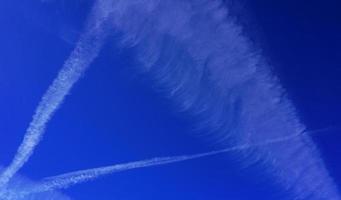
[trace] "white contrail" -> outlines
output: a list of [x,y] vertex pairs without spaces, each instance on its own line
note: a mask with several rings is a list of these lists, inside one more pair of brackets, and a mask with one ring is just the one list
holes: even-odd
[[[197,121],[197,128],[202,132],[208,132],[223,145],[227,143],[248,144],[252,141],[257,143],[273,138],[281,138],[291,134],[302,133],[306,128],[294,106],[272,69],[259,46],[247,37],[248,33],[226,6],[226,1],[214,0],[115,0],[113,5],[117,11],[113,14],[112,23],[117,31],[123,35],[122,44],[136,49],[137,60],[141,63],[142,70],[150,74],[156,84],[175,104],[181,111],[186,112]],[[324,164],[317,147],[308,136],[302,136],[302,140],[296,140],[287,146],[279,145],[264,146],[251,151],[240,154],[236,152],[235,156],[240,155],[241,159],[247,165],[252,163],[256,160],[264,160],[267,166],[263,173],[280,185],[281,189],[293,199],[341,199],[337,188]]]
[[[272,141],[260,143],[270,138],[282,138],[272,142],[287,140],[288,134],[302,133],[305,129],[294,107],[261,55],[245,35],[242,27],[238,25],[220,0],[198,0],[194,1],[172,0],[96,0],[99,12],[94,14],[105,16],[109,11],[113,13],[109,26],[122,35],[122,45],[136,46],[138,59],[144,67],[144,71],[154,75],[155,79],[168,93],[167,93],[182,110],[187,111],[200,119],[200,128],[237,141],[248,144],[219,151],[187,156],[159,158],[91,170],[80,171],[50,178],[42,182],[42,189],[37,188],[38,192],[46,188],[63,188],[110,173],[137,168],[159,165],[187,160],[229,151],[245,149],[256,146],[262,146],[256,152],[262,160],[269,156],[273,162],[268,162],[268,170],[264,173],[275,177],[286,192],[288,187],[297,200],[308,196],[312,199],[340,199],[340,195],[321,158],[316,147],[308,136],[304,136],[284,148],[280,145],[268,147],[263,145]],[[0,197],[2,188],[27,160],[38,143],[47,123],[70,89],[97,54],[101,45],[101,28],[89,26],[57,78],[40,103],[18,152],[12,163],[0,177]],[[98,21],[98,16],[91,16],[90,20]],[[252,146],[248,141],[256,141]],[[253,159],[243,159],[248,163]],[[282,173],[273,173],[274,169]]]
[[103,29],[103,25],[105,21],[107,12],[103,12],[101,7],[95,5],[90,17],[85,32],[81,36],[75,48],[69,57],[65,62],[57,77],[55,79],[42,98],[36,110],[32,120],[26,132],[23,140],[19,147],[15,156],[12,162],[3,172],[0,177],[0,189],[5,187],[10,180],[32,155],[35,148],[41,139],[47,124],[73,86],[80,78],[85,71],[98,54],[101,48],[105,34]]
[[190,155],[186,155],[167,157],[159,157],[138,161],[131,162],[109,166],[77,171],[55,176],[50,177],[43,179],[41,183],[36,185],[32,188],[26,189],[28,190],[22,192],[20,195],[24,196],[29,194],[36,193],[44,192],[53,190],[64,189],[77,184],[93,180],[102,176],[119,172],[124,171],[135,169],[169,164],[184,161],[220,154],[233,151],[243,150],[260,146],[268,145],[288,141],[298,137],[303,136],[300,134],[298,135],[293,135],[281,138],[269,140],[265,142],[254,144],[246,144],[214,151],[203,153]]

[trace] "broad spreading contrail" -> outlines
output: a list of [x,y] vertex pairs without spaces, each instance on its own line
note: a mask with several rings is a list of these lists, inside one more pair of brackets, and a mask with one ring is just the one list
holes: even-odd
[[[296,110],[279,81],[261,50],[247,37],[247,33],[227,7],[227,1],[213,0],[114,0],[113,5],[117,11],[113,13],[112,22],[115,29],[122,33],[124,39],[123,43],[129,47],[133,46],[136,50],[137,59],[141,62],[141,68],[155,80],[155,84],[175,103],[180,110],[189,113],[192,118],[197,119],[198,129],[205,133],[210,132],[223,146],[232,146],[243,144],[258,143],[273,138],[280,138],[292,134],[302,133],[306,128]],[[266,163],[263,173],[284,191],[289,199],[341,199],[338,189],[324,164],[317,147],[309,136],[303,135],[300,140],[295,140],[286,146],[280,144],[276,145],[263,146],[240,152],[235,153],[246,165],[261,160]]]
[[[15,157],[10,165],[0,176],[0,192],[17,171],[22,167],[32,154],[35,147],[41,139],[47,124],[66,96],[99,52],[105,33],[105,27],[111,27],[121,34],[123,46],[134,46],[137,50],[137,59],[141,62],[144,71],[149,72],[159,86],[165,89],[166,93],[182,110],[190,113],[199,119],[200,127],[224,138],[221,142],[226,142],[229,137],[234,144],[249,144],[207,153],[193,155],[159,158],[70,173],[45,179],[34,191],[39,192],[55,188],[63,188],[108,174],[131,169],[160,165],[188,160],[230,151],[252,149],[256,153],[261,160],[270,160],[264,173],[273,178],[294,199],[341,199],[338,190],[324,165],[316,147],[310,137],[303,134],[286,146],[281,144],[265,146],[265,144],[280,142],[293,138],[286,137],[289,133],[296,134],[304,132],[305,126],[300,120],[295,109],[277,80],[260,54],[245,35],[242,29],[229,14],[221,0],[162,0],[97,0],[87,26],[78,43],[55,80],[41,100]],[[104,24],[107,18],[110,13],[110,23]],[[253,162],[252,158],[244,159],[246,163]],[[271,138],[283,138],[275,140],[267,140]],[[236,152],[242,157],[244,153]]]
[[58,75],[43,96],[36,110],[32,120],[28,128],[13,160],[9,166],[4,170],[0,177],[0,189],[6,186],[6,185],[15,174],[25,163],[30,157],[32,155],[35,148],[41,139],[45,130],[47,124],[55,112],[59,107],[68,93],[69,93],[73,86],[80,78],[85,71],[98,54],[102,45],[105,36],[103,24],[105,23],[106,15],[107,13],[102,11],[100,5],[95,5],[87,25],[86,30],[81,36],[74,50],[64,64]]

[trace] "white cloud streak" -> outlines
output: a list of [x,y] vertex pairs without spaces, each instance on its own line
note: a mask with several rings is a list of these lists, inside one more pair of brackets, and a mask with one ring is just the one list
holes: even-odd
[[[42,192],[42,193],[29,194],[24,196],[19,196],[19,195],[23,190],[24,189],[34,186],[36,183],[20,175],[16,174],[13,178],[9,184],[8,189],[8,190],[1,194],[0,195],[0,199],[3,200],[20,200],[18,199],[25,200],[48,200],[46,199],[52,200],[50,199],[57,200],[72,200],[71,198],[59,192],[55,191]],[[0,165],[0,171],[4,169]]]
[[[254,44],[247,36],[244,30],[230,13],[223,0],[115,0],[111,1],[114,12],[112,22],[115,29],[123,35],[124,41],[122,42],[124,46],[134,47],[138,59],[141,63],[141,69],[155,80],[155,85],[178,106],[179,110],[189,113],[197,122],[200,131],[214,138],[224,146],[233,146],[242,144],[257,143],[275,138],[281,138],[289,135],[302,133],[307,128],[301,121],[297,111],[271,69],[260,49],[256,49]],[[263,172],[265,176],[269,177],[284,190],[290,199],[340,199],[339,191],[324,164],[317,147],[309,136],[305,135],[288,146],[278,145],[264,146],[236,153],[246,165],[259,161],[266,163],[267,167]]]
[[256,144],[247,144],[204,153],[167,157],[159,157],[138,161],[131,162],[109,166],[71,172],[60,175],[45,178],[38,184],[33,187],[23,191],[20,195],[24,196],[30,194],[34,193],[38,193],[61,189],[65,189],[74,185],[93,180],[100,177],[124,171],[136,169],[163,165],[185,161],[221,154],[234,151],[241,151],[252,148],[290,141],[301,136],[301,135],[294,135],[282,138],[275,139],[260,143]]
[[17,171],[24,165],[33,153],[35,148],[41,140],[46,128],[47,123],[49,122],[53,115],[60,106],[65,98],[72,88],[99,53],[105,36],[105,31],[104,23],[108,13],[102,11],[100,6],[97,3],[94,7],[87,24],[85,33],[83,33],[76,46],[69,57],[64,64],[58,75],[43,96],[36,110],[32,120],[27,129],[22,142],[19,147],[15,156],[11,163],[2,173],[0,177],[0,194],[2,188],[4,188]]
[[[56,79],[42,98],[17,154],[11,164],[0,177],[0,190],[30,157],[35,147],[40,141],[47,123],[75,83],[96,56],[101,46],[101,39],[104,35],[101,28],[103,20],[110,14],[110,21],[107,25],[123,36],[122,45],[137,48],[137,57],[145,70],[155,79],[158,86],[164,89],[165,93],[178,105],[181,110],[186,111],[199,120],[200,129],[214,133],[225,144],[255,144],[274,138],[285,138],[290,134],[301,134],[306,128],[301,122],[294,107],[281,87],[278,80],[274,77],[259,51],[255,50],[253,45],[248,39],[242,29],[229,14],[222,0],[97,0],[84,34]],[[278,181],[284,190],[292,194],[292,199],[340,199],[340,195],[321,158],[315,144],[308,136],[303,135],[286,146],[281,145],[257,146],[250,151],[258,158],[246,157],[245,164],[258,159],[266,161],[268,168],[264,173]],[[54,178],[62,184],[73,184],[112,172],[122,171],[122,166],[130,169],[177,162],[198,157],[168,157],[132,163],[132,165],[115,166],[93,171],[81,171],[75,172],[74,180],[67,182],[64,176]],[[54,187],[53,182],[45,182]],[[237,152],[240,157],[246,154]]]

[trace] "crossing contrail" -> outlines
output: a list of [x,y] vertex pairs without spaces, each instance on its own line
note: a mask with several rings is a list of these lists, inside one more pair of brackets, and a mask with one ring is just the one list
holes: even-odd
[[262,146],[270,145],[278,143],[289,142],[295,139],[302,139],[301,136],[307,134],[313,134],[327,131],[331,129],[331,127],[324,128],[310,131],[303,132],[302,134],[291,135],[286,137],[273,139],[264,142],[253,144],[246,144],[208,152],[188,155],[173,156],[163,157],[157,157],[149,159],[118,164],[90,169],[76,171],[54,176],[48,177],[43,179],[38,183],[28,187],[23,188],[19,191],[15,191],[7,190],[0,198],[3,198],[4,200],[21,199],[31,195],[68,188],[74,185],[94,180],[103,176],[121,172],[135,169],[152,167],[164,165],[207,157],[235,151],[241,151]]
[[100,5],[95,5],[91,14],[84,33],[81,36],[74,50],[64,64],[58,75],[43,96],[37,107],[33,118],[28,127],[24,136],[24,138],[18,149],[16,154],[10,165],[4,170],[0,176],[0,194],[1,192],[1,188],[5,187],[6,185],[15,174],[25,163],[33,153],[34,150],[40,141],[43,135],[47,124],[55,112],[60,106],[66,96],[88,67],[98,54],[101,48],[105,34],[104,32],[105,28],[103,25],[105,22],[107,12],[103,12]]
[[41,182],[37,184],[32,188],[23,191],[20,195],[25,195],[61,189],[65,189],[71,186],[85,182],[90,181],[103,176],[129,170],[144,168],[163,165],[185,161],[221,154],[234,151],[241,151],[247,149],[289,141],[294,139],[298,139],[302,134],[297,135],[293,135],[281,138],[269,140],[265,142],[254,144],[246,144],[214,151],[196,154],[189,155],[185,155],[166,157],[159,157],[143,160],[119,164],[109,166],[90,169],[76,171],[67,173],[60,175],[44,178]]
[[[258,143],[273,138],[281,138],[291,134],[303,133],[306,128],[297,111],[268,62],[267,58],[257,44],[249,38],[247,30],[238,21],[238,17],[233,16],[227,5],[226,1],[214,0],[114,0],[113,5],[117,11],[113,13],[112,22],[116,30],[123,35],[123,44],[136,49],[136,56],[141,65],[142,70],[152,77],[157,87],[176,105],[178,109],[189,114],[197,124],[196,128],[207,135],[217,139],[224,147],[245,144]],[[338,189],[324,164],[317,147],[309,136],[302,135],[300,140],[295,140],[287,145],[270,145],[235,153],[246,166],[262,159],[266,165],[263,174],[268,177],[284,191],[289,199],[341,199]]]
[[[136,48],[137,59],[141,64],[143,71],[148,72],[181,110],[186,111],[199,120],[199,129],[213,133],[225,143],[227,137],[237,146],[222,150],[199,154],[151,159],[89,170],[78,171],[44,179],[42,183],[32,191],[38,192],[56,188],[63,188],[108,174],[132,169],[160,165],[188,160],[230,151],[251,149],[258,157],[243,159],[247,163],[252,163],[255,158],[267,161],[267,169],[264,173],[273,178],[294,199],[340,199],[339,192],[325,166],[316,146],[309,136],[301,135],[286,146],[279,144],[265,146],[269,144],[289,140],[288,135],[302,133],[306,129],[289,98],[263,57],[246,36],[242,28],[229,13],[222,0],[162,0],[96,0],[93,11],[89,18],[89,22],[75,48],[52,84],[48,89],[38,106],[21,144],[12,162],[0,176],[0,197],[7,183],[32,155],[34,149],[41,139],[47,124],[66,96],[99,52],[106,34],[105,27],[113,28],[120,34],[122,45]],[[109,14],[111,15],[108,24],[104,24]],[[244,153],[236,152],[238,156],[243,157]],[[270,138],[283,138],[275,140],[267,140]]]

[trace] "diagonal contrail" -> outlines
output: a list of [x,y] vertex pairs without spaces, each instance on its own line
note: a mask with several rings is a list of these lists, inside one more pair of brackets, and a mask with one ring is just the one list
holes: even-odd
[[[285,94],[285,92],[260,54],[245,35],[242,29],[228,13],[221,0],[202,0],[194,1],[172,0],[114,0],[116,1],[96,0],[95,9],[99,11],[89,18],[96,26],[89,25],[56,79],[42,98],[17,154],[11,164],[0,177],[0,197],[7,183],[29,158],[41,138],[47,123],[70,90],[99,52],[104,35],[99,25],[108,13],[115,9],[110,25],[124,36],[122,40],[123,45],[136,46],[138,59],[148,72],[154,75],[160,86],[164,86],[170,96],[182,109],[202,119],[203,128],[238,140],[245,141],[246,145],[200,154],[160,158],[75,172],[49,178],[44,180],[36,192],[57,188],[63,188],[108,174],[131,169],[160,165],[188,160],[230,151],[239,150],[262,146],[257,153],[264,160],[268,155],[277,162],[267,162],[269,170],[265,173],[272,176],[279,181],[285,191],[292,186],[291,194],[297,199],[308,197],[312,199],[340,199],[338,191],[311,139],[303,136],[285,148],[280,145],[268,148],[263,145],[289,140],[296,136],[285,136],[290,133],[301,133],[306,128],[301,122],[294,107]],[[259,142],[276,137],[281,139]],[[259,141],[252,145],[246,141]],[[282,171],[275,174],[272,170]],[[112,3],[113,8],[106,9]]]
[[81,36],[74,50],[64,64],[58,75],[43,96],[36,110],[32,120],[29,126],[13,160],[10,165],[6,168],[0,176],[0,190],[5,187],[10,180],[32,155],[35,148],[41,139],[44,133],[47,124],[55,112],[60,106],[66,96],[70,91],[75,83],[79,80],[82,75],[99,53],[105,36],[104,28],[103,26],[108,13],[101,10],[101,6],[97,5],[94,6],[93,11],[90,16],[85,32]]
[[20,198],[24,198],[30,195],[38,193],[42,193],[56,190],[61,189],[65,189],[74,185],[93,180],[103,176],[129,170],[158,166],[169,164],[212,156],[229,152],[237,151],[241,151],[253,148],[290,141],[296,139],[303,139],[301,136],[309,134],[309,135],[313,134],[327,131],[331,129],[331,127],[324,128],[310,131],[306,131],[301,134],[296,134],[281,138],[272,139],[264,142],[252,144],[248,144],[240,145],[219,150],[196,154],[164,157],[159,157],[137,161],[125,163],[118,164],[109,166],[77,171],[49,177],[45,178],[39,183],[35,185],[25,189],[19,192],[18,191],[14,192],[9,189],[0,197],[6,200],[11,200],[10,196],[16,199]]
[[164,165],[174,163],[206,157],[234,151],[244,150],[272,144],[279,143],[292,140],[293,139],[298,138],[303,135],[301,134],[297,135],[293,135],[281,138],[269,140],[265,142],[253,144],[246,144],[209,152],[189,155],[185,155],[166,157],[158,157],[150,159],[119,164],[91,169],[77,171],[55,176],[44,178],[42,182],[27,190],[20,194],[24,196],[29,194],[36,193],[44,192],[53,190],[64,189],[77,184],[93,180],[102,176],[120,172],[135,169],[156,166]]

